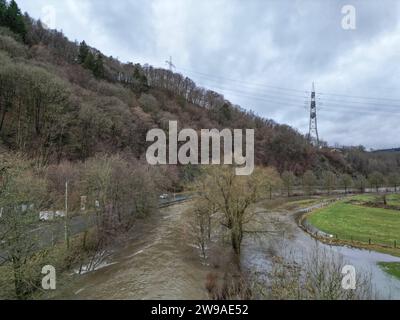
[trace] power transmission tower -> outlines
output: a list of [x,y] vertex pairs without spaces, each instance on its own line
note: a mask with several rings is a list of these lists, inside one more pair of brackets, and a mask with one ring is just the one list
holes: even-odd
[[168,66],[170,71],[172,72],[174,68],[175,70],[176,68],[177,67],[173,64],[172,60],[172,57],[170,57],[170,59],[166,61],[166,65]]
[[321,145],[320,144],[319,136],[318,131],[317,110],[316,97],[315,86],[314,81],[312,85],[311,101],[310,114],[309,133],[308,138],[310,143],[314,144],[317,146]]

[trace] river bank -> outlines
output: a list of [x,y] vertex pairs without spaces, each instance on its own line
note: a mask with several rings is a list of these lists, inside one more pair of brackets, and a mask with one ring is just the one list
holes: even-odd
[[271,232],[258,239],[257,245],[254,245],[254,240],[249,237],[245,238],[244,247],[245,256],[244,259],[246,265],[249,270],[254,270],[265,271],[266,266],[270,265],[271,259],[276,253],[291,255],[301,264],[304,258],[318,248],[339,256],[348,264],[353,265],[359,273],[369,274],[371,278],[371,285],[375,292],[378,299],[400,299],[400,281],[393,277],[387,274],[379,267],[378,263],[383,262],[400,262],[400,258],[385,254],[372,251],[345,246],[341,246],[323,243],[309,234],[299,226],[298,222],[300,216],[311,210],[313,206],[287,210],[284,206],[280,208],[279,206],[272,210],[265,210],[266,203],[260,203],[257,208],[260,228],[268,226]]
[[[218,265],[214,262],[202,263],[198,249],[193,241],[186,212],[190,207],[190,202],[162,209],[153,216],[138,223],[132,231],[126,244],[116,250],[110,257],[107,265],[100,269],[84,275],[73,275],[69,286],[59,293],[58,298],[67,299],[185,299],[209,299],[206,281],[211,272],[218,272]],[[372,286],[378,298],[400,299],[400,281],[387,274],[378,266],[378,262],[400,262],[400,258],[376,252],[348,247],[333,246],[319,242],[298,226],[299,210],[309,209],[303,206],[296,209],[296,205],[290,206],[282,200],[272,204],[267,201],[258,204],[256,208],[256,222],[251,225],[247,231],[264,231],[260,233],[254,232],[247,232],[244,239],[241,259],[244,270],[254,272],[267,273],[270,267],[273,257],[282,254],[290,254],[301,263],[304,257],[315,251],[317,247],[339,255],[347,263],[355,266],[357,272],[370,274]]]

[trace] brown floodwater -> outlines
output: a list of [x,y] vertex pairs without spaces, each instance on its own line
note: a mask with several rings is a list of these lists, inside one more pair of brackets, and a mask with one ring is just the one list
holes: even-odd
[[[68,286],[61,289],[58,299],[158,299],[162,300],[171,299],[181,300],[188,299],[200,300],[209,298],[205,286],[207,274],[213,270],[201,262],[198,251],[193,244],[193,239],[190,234],[186,212],[190,205],[190,202],[162,209],[156,214],[137,223],[130,233],[127,244],[114,248],[114,252],[107,261],[108,265],[84,275],[73,275]],[[268,232],[260,234],[247,234],[243,244],[242,265],[251,271],[265,272],[275,251],[285,250],[295,253],[300,262],[303,257],[316,248],[316,242],[298,226],[293,212],[284,210],[280,211],[267,212],[261,207],[257,207],[257,222],[247,227],[252,230],[263,230]],[[390,262],[399,262],[400,258],[375,252],[347,247],[331,247],[320,243],[319,246],[342,256],[346,262],[355,266],[357,270],[370,273],[372,284],[379,298],[400,299],[400,282],[382,271],[376,264],[381,261]]]
[[272,231],[261,236],[246,237],[243,244],[243,253],[242,260],[246,268],[252,271],[264,272],[270,266],[271,258],[275,253],[292,255],[300,265],[304,260],[312,251],[319,250],[325,250],[330,253],[343,259],[344,263],[354,266],[358,274],[364,274],[370,276],[371,280],[371,285],[376,299],[392,299],[396,300],[400,299],[400,281],[394,277],[384,272],[378,265],[379,262],[400,262],[400,258],[377,252],[345,246],[332,246],[318,242],[302,229],[298,225],[297,219],[298,213],[294,211],[289,210],[272,211],[266,212],[264,208],[260,207],[256,210],[260,228]]
[[202,264],[197,251],[192,245],[192,241],[188,233],[188,227],[185,213],[189,204],[181,204],[162,209],[151,217],[138,222],[130,233],[128,244],[121,248],[117,248],[108,260],[108,265],[102,268],[84,275],[76,275],[72,277],[70,286],[64,289],[60,295],[64,299],[120,299],[151,300],[158,299],[162,300],[171,299],[181,300],[186,299],[209,299],[205,286],[207,267]]

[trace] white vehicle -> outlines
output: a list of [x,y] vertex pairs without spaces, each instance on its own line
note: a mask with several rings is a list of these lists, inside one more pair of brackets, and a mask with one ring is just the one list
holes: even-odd
[[56,211],[55,214],[55,218],[64,218],[66,216],[64,211]]
[[39,213],[39,217],[40,221],[50,221],[54,220],[55,216],[55,215],[54,211],[43,211]]
[[160,197],[160,199],[168,199],[169,197],[169,195],[167,194],[162,194]]
[[57,218],[62,218],[66,216],[64,211],[42,211],[41,213],[40,211],[39,217],[40,221],[52,221],[56,219]]

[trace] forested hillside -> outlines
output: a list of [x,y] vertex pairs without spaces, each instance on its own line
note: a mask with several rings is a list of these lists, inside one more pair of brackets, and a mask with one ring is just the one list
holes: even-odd
[[1,30],[0,35],[0,144],[4,150],[24,152],[42,164],[51,164],[66,160],[84,160],[99,153],[125,153],[138,159],[143,158],[146,148],[145,136],[149,129],[157,127],[166,129],[170,120],[178,120],[180,126],[197,129],[216,128],[254,128],[256,133],[256,162],[260,165],[276,167],[279,172],[292,171],[298,176],[310,169],[318,173],[328,170],[367,175],[373,171],[379,171],[386,175],[400,166],[400,156],[395,154],[387,155],[366,153],[362,148],[351,148],[336,150],[326,148],[318,149],[310,145],[305,137],[293,128],[260,117],[226,100],[223,95],[199,87],[190,79],[170,71],[132,63],[123,63],[112,57],[106,57],[99,51],[83,42],[79,44],[70,41],[59,31],[46,29],[41,22],[31,19],[27,14],[22,15],[14,0],[8,6],[4,0],[0,0]]
[[[386,191],[397,191],[400,184],[400,152],[367,152],[363,146],[330,148],[326,142],[314,147],[304,135],[289,126],[259,116],[234,104],[219,93],[197,86],[194,81],[178,73],[133,62],[123,63],[112,57],[108,57],[85,41],[72,43],[62,32],[50,29],[21,11],[15,1],[0,0],[0,299],[29,299],[54,297],[43,286],[43,266],[53,267],[57,272],[57,288],[68,289],[72,279],[82,280],[81,275],[107,267],[127,268],[121,274],[110,269],[102,274],[119,278],[111,287],[121,294],[136,293],[138,287],[129,287],[135,280],[142,287],[154,278],[171,296],[174,292],[167,283],[159,279],[161,273],[175,282],[185,270],[191,280],[194,274],[200,279],[193,287],[205,288],[211,298],[220,300],[250,296],[254,287],[269,288],[289,297],[324,298],[325,282],[305,280],[302,296],[296,283],[302,283],[303,273],[313,280],[315,274],[325,274],[331,288],[333,275],[339,268],[330,260],[316,266],[322,270],[299,266],[278,256],[282,241],[271,241],[270,234],[283,234],[284,241],[297,239],[298,231],[305,238],[297,223],[297,206],[325,205],[341,194],[377,192],[385,191],[372,205],[387,208],[391,201],[386,195]],[[146,135],[153,127],[169,131],[169,121],[178,121],[180,129],[255,129],[255,159],[257,167],[250,176],[235,175],[232,166],[152,166],[144,159],[147,148]],[[244,238],[246,233],[268,234],[266,246],[262,246],[258,236],[254,237],[259,256],[271,253],[272,284],[246,285],[240,255],[250,243]],[[201,256],[201,269],[211,271],[206,275],[197,274],[196,260]],[[90,289],[97,290],[96,286],[79,285],[74,295]],[[100,291],[113,298],[118,298],[101,287]],[[116,253],[122,248],[130,250],[122,255]],[[340,288],[341,278],[334,283],[335,288]],[[309,243],[301,241],[299,251]],[[329,298],[341,297],[329,291]],[[192,286],[189,281],[183,280],[184,286]],[[166,210],[160,208],[167,205],[174,205]],[[121,291],[120,284],[129,283]],[[62,290],[54,293],[63,297]],[[387,225],[393,225],[391,217]]]

